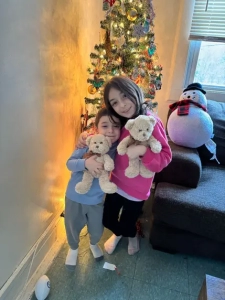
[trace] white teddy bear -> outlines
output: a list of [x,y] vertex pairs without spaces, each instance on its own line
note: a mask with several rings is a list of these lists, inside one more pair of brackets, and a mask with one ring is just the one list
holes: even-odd
[[89,152],[85,155],[91,156],[92,155],[98,155],[96,161],[104,164],[104,170],[102,170],[101,174],[97,176],[94,176],[87,170],[84,171],[83,177],[81,182],[77,183],[75,188],[76,192],[80,194],[84,194],[88,192],[91,187],[94,178],[99,178],[99,185],[103,192],[108,193],[115,193],[117,190],[117,186],[113,183],[109,181],[109,172],[114,169],[114,162],[110,156],[106,154],[109,150],[111,146],[111,142],[110,138],[105,136],[101,134],[97,134],[87,137],[86,143],[89,148]]
[[[123,139],[119,144],[117,148],[118,154],[122,155],[126,154],[129,146],[133,144],[138,145],[143,145],[151,148],[151,151],[155,153],[160,153],[162,148],[161,143],[153,137],[152,133],[157,120],[152,116],[148,116],[142,115],[134,119],[129,120],[124,127],[129,131],[130,135]],[[129,166],[125,171],[125,175],[130,178],[134,178],[140,175],[145,178],[150,178],[154,176],[154,172],[147,169],[142,163],[141,159],[139,157],[134,159],[129,158]]]

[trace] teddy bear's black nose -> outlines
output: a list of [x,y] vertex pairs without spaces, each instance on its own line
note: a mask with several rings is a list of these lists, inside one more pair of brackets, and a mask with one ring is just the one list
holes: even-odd
[[144,138],[146,135],[144,132],[143,134]]
[[99,148],[99,146],[96,146],[96,148]]
[[191,96],[187,96],[187,98],[191,98]]

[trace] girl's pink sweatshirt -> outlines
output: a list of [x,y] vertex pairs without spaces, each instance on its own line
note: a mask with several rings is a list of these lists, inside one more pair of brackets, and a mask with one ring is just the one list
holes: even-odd
[[[136,198],[140,200],[147,200],[150,194],[150,190],[154,178],[144,178],[139,175],[134,178],[129,178],[125,176],[125,170],[128,166],[128,156],[126,155],[121,156],[117,152],[115,160],[115,168],[111,174],[111,181],[115,183],[119,188],[131,196]],[[154,153],[148,148],[145,154],[141,159],[146,168],[147,168],[153,172],[160,172],[164,168],[171,162],[172,156],[171,150],[168,142],[162,122],[157,117],[157,122],[155,126],[153,131],[153,135],[162,145],[162,151],[157,154]],[[129,135],[129,131],[124,128],[123,127],[119,141],[120,141]]]

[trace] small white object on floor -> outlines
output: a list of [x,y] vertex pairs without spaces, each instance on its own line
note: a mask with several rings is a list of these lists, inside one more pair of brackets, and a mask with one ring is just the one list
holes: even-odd
[[105,262],[103,266],[104,269],[109,269],[107,270],[115,271],[116,269],[116,265],[106,262]]
[[47,297],[50,291],[50,282],[49,278],[45,275],[44,275],[40,277],[35,286],[35,295],[37,299],[38,300],[45,300]]
[[106,262],[105,262],[103,266],[104,269],[107,269],[112,271],[116,271],[117,275],[120,275],[120,273],[117,267],[116,266],[116,265]]

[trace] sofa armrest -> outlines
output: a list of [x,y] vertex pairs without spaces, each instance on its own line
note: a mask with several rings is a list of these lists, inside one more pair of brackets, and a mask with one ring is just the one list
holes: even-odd
[[201,177],[202,170],[202,166],[200,158],[197,150],[195,149],[187,148],[176,145],[171,141],[169,142],[172,152],[172,160],[170,164],[164,169],[159,173],[155,174],[155,183],[164,182],[175,184],[187,187],[196,188],[198,184]]

